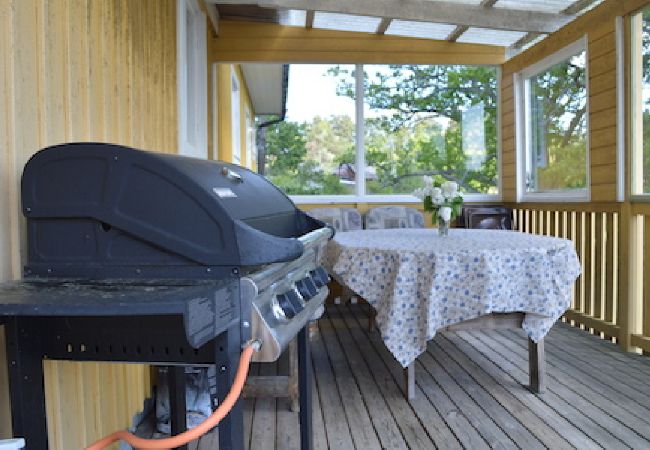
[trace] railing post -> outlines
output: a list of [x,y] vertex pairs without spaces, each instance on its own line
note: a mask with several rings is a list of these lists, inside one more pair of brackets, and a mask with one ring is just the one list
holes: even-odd
[[619,243],[618,268],[619,281],[618,286],[618,322],[620,327],[619,344],[624,351],[630,351],[634,348],[631,343],[631,336],[636,330],[636,318],[638,306],[642,296],[643,271],[642,250],[643,243],[639,228],[641,219],[632,214],[630,202],[623,202],[621,207],[619,233],[620,239]]

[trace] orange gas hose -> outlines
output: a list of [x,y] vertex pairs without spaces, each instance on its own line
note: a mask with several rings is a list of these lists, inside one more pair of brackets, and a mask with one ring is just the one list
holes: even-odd
[[135,448],[146,449],[168,449],[178,447],[186,444],[204,435],[220,422],[231,410],[241,394],[248,372],[251,359],[254,351],[259,349],[259,341],[255,341],[246,346],[241,355],[239,365],[231,388],[227,395],[212,415],[199,425],[191,430],[186,431],[178,435],[169,438],[157,439],[148,439],[140,438],[126,431],[118,431],[111,434],[88,446],[85,450],[102,450],[114,442],[121,439],[125,441]]

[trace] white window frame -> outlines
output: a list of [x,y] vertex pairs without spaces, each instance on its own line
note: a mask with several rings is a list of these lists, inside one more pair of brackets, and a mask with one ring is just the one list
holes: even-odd
[[[589,116],[590,107],[589,88],[589,60],[587,35],[581,38],[547,57],[515,74],[514,82],[515,88],[516,121],[517,173],[517,202],[589,202],[591,198],[590,149]],[[586,181],[587,187],[583,189],[572,189],[532,192],[526,192],[526,170],[527,160],[530,150],[530,142],[528,138],[531,134],[530,113],[530,106],[528,100],[529,94],[530,78],[583,51],[585,52],[585,85],[587,101],[586,106]]]
[[247,103],[244,108],[245,122],[246,131],[245,134],[246,160],[246,168],[252,169],[254,165],[253,160],[256,155],[254,147],[255,143],[254,128],[254,119],[250,108]]
[[235,164],[241,164],[241,159],[242,155],[241,150],[241,87],[241,81],[237,75],[234,67],[232,67],[230,76],[231,118],[231,138],[232,152],[231,161]]
[[[365,169],[366,165],[365,156],[364,104],[364,89],[363,64],[357,64],[355,68],[355,148],[356,154],[355,165],[357,176],[354,195],[290,195],[291,200],[297,204],[327,204],[368,203],[372,204],[381,203],[401,203],[417,205],[422,205],[422,200],[412,195],[406,194],[365,194]],[[497,88],[497,156],[498,160],[497,177],[497,194],[487,194],[465,193],[464,202],[502,202],[502,163],[501,122],[501,68],[497,66],[491,66],[496,68]]]
[[[196,0],[177,0],[177,85],[179,130],[178,137],[179,154],[207,159],[208,155],[207,142],[207,53],[206,30],[206,17],[200,8]],[[188,40],[193,50],[193,55],[187,55]],[[193,123],[189,123],[190,112],[195,119]],[[194,106],[193,111],[189,111],[190,105]],[[189,68],[189,61],[194,63]],[[190,26],[188,30],[188,21]]]

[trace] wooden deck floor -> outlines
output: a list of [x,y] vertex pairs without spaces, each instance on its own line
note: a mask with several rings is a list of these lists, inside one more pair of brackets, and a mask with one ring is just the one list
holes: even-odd
[[[580,448],[650,448],[650,358],[622,353],[615,345],[562,324],[556,325],[546,340],[549,389],[544,395],[533,395],[527,389],[527,342],[522,331],[457,332],[439,335],[428,345],[428,351],[418,359],[416,399],[408,404],[401,392],[403,371],[384,346],[378,333],[366,331],[367,320],[361,306],[329,306],[312,339],[313,363],[315,376],[314,421],[316,449],[352,449],[513,448]],[[299,449],[298,415],[290,411],[285,399],[247,399],[245,405],[246,446],[251,450]],[[282,361],[277,364],[259,366],[252,369],[262,374],[272,374],[288,369]],[[217,448],[216,436],[205,436],[198,446],[200,450]]]

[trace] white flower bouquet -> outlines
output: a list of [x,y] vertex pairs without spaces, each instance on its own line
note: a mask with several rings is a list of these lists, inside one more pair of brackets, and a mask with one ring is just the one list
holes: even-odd
[[423,176],[425,187],[416,189],[413,194],[422,200],[424,210],[428,212],[432,212],[432,221],[434,225],[437,224],[439,219],[446,223],[460,215],[463,202],[462,194],[458,189],[458,184],[450,180],[440,184],[434,182],[433,178],[429,176]]

